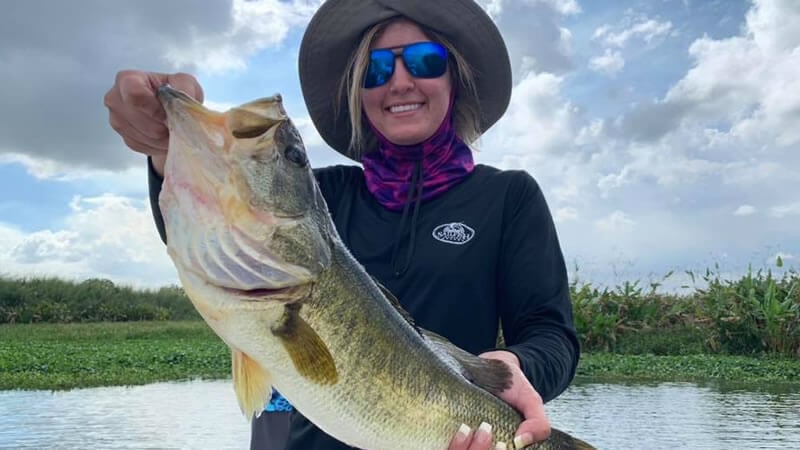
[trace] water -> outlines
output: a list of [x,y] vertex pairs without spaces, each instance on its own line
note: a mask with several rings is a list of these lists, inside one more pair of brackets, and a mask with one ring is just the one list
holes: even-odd
[[[702,385],[686,383],[622,384],[578,382],[560,397],[547,405],[547,411],[553,425],[584,439],[602,449],[738,449],[749,448],[772,449],[800,449],[800,385],[780,386],[739,386],[714,384]],[[240,413],[229,381],[161,383],[146,386],[86,389],[63,392],[35,391],[0,391],[0,448],[150,449],[177,448],[247,449],[249,444],[249,426]]]

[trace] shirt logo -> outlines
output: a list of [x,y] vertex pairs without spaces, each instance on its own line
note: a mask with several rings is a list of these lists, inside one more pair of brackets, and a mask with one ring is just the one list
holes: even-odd
[[461,222],[452,222],[454,223],[443,224],[438,226],[434,229],[432,234],[435,239],[448,244],[462,245],[470,241],[474,237],[475,232],[472,228]]

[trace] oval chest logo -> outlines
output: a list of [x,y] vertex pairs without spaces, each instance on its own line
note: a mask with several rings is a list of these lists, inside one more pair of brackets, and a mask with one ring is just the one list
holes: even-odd
[[460,245],[467,243],[474,237],[475,232],[472,228],[461,222],[452,222],[454,223],[443,224],[438,226],[434,229],[432,234],[434,238],[444,243]]

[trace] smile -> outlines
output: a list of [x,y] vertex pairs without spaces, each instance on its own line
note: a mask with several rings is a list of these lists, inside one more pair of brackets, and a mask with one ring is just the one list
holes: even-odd
[[416,110],[422,107],[422,103],[414,103],[416,104],[397,105],[391,106],[388,108],[391,113],[398,113],[412,111]]

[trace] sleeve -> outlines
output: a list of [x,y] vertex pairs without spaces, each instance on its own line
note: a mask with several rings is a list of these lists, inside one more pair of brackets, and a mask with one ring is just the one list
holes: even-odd
[[567,389],[575,374],[580,351],[573,319],[566,267],[552,218],[544,197],[536,182],[529,174],[522,172],[511,184],[507,192],[504,211],[498,286],[499,309],[506,346],[505,350],[512,352],[519,358],[523,372],[546,403]]
[[166,245],[167,240],[164,222],[159,203],[159,197],[163,183],[163,178],[154,169],[151,158],[148,156],[147,160],[148,170],[148,186],[150,203],[151,209],[157,230],[162,240]]

